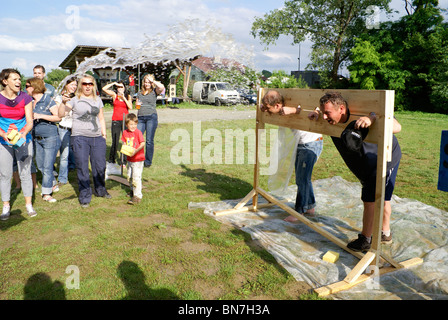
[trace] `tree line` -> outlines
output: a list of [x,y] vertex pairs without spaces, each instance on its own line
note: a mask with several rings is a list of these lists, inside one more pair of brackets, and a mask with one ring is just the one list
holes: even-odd
[[[371,20],[373,15],[378,14],[379,10],[391,13],[390,0],[333,0],[329,1],[311,0],[293,0],[285,2],[284,6],[255,19],[250,33],[267,46],[274,44],[281,34],[292,36],[292,44],[297,44],[309,38],[312,42],[311,62],[307,67],[321,72],[321,88],[382,89],[395,90],[396,96],[395,106],[400,110],[418,110],[428,112],[448,113],[448,24],[442,16],[446,9],[439,8],[438,1],[428,0],[402,1],[407,14],[397,20],[378,23]],[[347,67],[350,73],[349,79],[342,79],[337,72],[342,67]]]

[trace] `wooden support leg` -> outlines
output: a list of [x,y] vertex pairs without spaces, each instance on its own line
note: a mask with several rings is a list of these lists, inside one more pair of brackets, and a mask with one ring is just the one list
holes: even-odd
[[356,252],[348,248],[346,243],[329,232],[327,231],[317,224],[311,221],[287,205],[279,201],[275,198],[262,189],[257,187],[257,192],[270,202],[274,203],[287,212],[308,226],[312,229],[320,234],[340,247],[360,259],[362,259],[364,255],[360,252]]
[[[362,274],[355,280],[350,283],[344,280],[336,283],[320,287],[314,290],[321,297],[336,293],[350,288],[365,281],[370,279],[374,276],[378,275],[374,275]],[[401,262],[400,264],[404,268],[408,268],[419,264],[424,261],[420,258],[414,258]],[[379,276],[398,270],[390,265],[389,267],[380,268],[379,271]]]
[[255,196],[259,196],[258,195],[255,189],[253,189],[233,208],[237,210],[240,209],[245,206],[248,201]]
[[348,283],[352,283],[357,280],[359,276],[363,273],[373,260],[375,257],[376,253],[373,251],[368,251],[364,256],[352,270],[349,274],[344,280],[344,281]]
[[[239,209],[234,209],[236,208],[218,211],[215,211],[214,214],[216,216],[220,216],[224,215],[233,214],[251,211],[257,211],[259,209],[267,208],[275,206],[277,204],[271,203],[262,203],[257,206],[257,210],[256,210],[254,206],[245,206]],[[283,200],[282,202],[286,203],[287,201],[288,200]]]

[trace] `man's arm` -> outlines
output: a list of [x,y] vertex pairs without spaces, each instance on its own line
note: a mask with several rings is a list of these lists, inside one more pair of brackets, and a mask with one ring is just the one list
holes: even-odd
[[[369,116],[362,117],[358,119],[355,125],[355,128],[367,128],[371,126],[376,120],[376,114],[373,112],[369,114]],[[401,125],[394,117],[393,119],[393,134],[398,133],[401,131]]]

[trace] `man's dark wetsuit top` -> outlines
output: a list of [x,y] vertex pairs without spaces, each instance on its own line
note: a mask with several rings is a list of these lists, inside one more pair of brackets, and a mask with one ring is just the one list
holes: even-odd
[[[348,149],[345,145],[340,137],[335,137],[331,136],[334,144],[348,167],[359,180],[363,184],[376,176],[378,145],[373,143],[363,142],[362,147],[360,152],[355,152]],[[396,137],[393,134],[392,155],[392,160],[387,163],[387,173],[399,163],[402,155],[400,146]],[[350,113],[347,107],[348,117],[346,123],[350,123]]]

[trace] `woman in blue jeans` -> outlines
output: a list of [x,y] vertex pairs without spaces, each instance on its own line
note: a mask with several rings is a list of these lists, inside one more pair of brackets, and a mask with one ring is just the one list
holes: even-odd
[[137,102],[136,104],[141,106],[138,112],[138,129],[144,134],[146,130],[146,145],[144,167],[151,167],[154,153],[154,138],[158,123],[158,118],[156,108],[157,95],[159,95],[165,88],[163,84],[154,80],[154,75],[147,74],[143,79],[142,90],[137,93]]
[[[66,112],[63,118],[59,123],[58,130],[61,142],[60,150],[60,159],[58,179],[59,185],[64,185],[68,183],[68,175],[69,169],[75,167],[74,160],[74,155],[70,144],[72,124],[72,111]],[[55,98],[56,103],[59,105],[62,101],[62,96],[65,95],[69,100],[73,97],[75,92],[77,88],[77,77],[70,77],[67,81],[60,95]]]
[[[93,194],[98,197],[111,198],[105,187],[106,153],[106,128],[103,110],[103,104],[101,99],[96,94],[97,88],[95,79],[89,75],[84,75],[79,79],[78,86],[75,97],[71,99],[62,95],[62,102],[59,106],[59,116],[63,116],[68,111],[72,110],[72,114],[73,120],[72,125],[71,142],[75,156],[79,191],[78,199],[82,207],[85,208],[89,206]],[[90,182],[89,159],[90,161],[94,186],[94,191],[92,192]]]
[[35,150],[35,157],[37,168],[42,174],[42,200],[52,203],[57,202],[52,196],[55,180],[53,172],[53,168],[58,150],[60,146],[60,140],[58,130],[56,123],[60,121],[58,114],[58,107],[49,94],[45,93],[46,90],[44,80],[37,78],[27,79],[26,85],[26,89],[29,95],[33,96],[33,116],[34,120],[33,135]]
[[[298,143],[296,153],[295,170],[296,180],[296,184],[298,188],[295,205],[295,210],[300,213],[314,214],[316,203],[311,179],[314,166],[323,149],[323,139],[321,134],[319,134],[297,130],[296,133],[296,137],[298,137]],[[296,221],[297,218],[290,216],[285,219],[285,221]]]
[[[323,139],[321,134],[298,130],[294,130],[294,134],[296,138],[297,143],[295,167],[297,189],[297,193],[295,205],[295,209],[298,213],[307,214],[314,214],[316,203],[311,179],[314,166],[323,149]],[[300,106],[296,107],[289,107],[285,106],[285,102],[283,96],[278,92],[274,90],[269,90],[262,99],[262,105],[261,110],[271,113],[277,113],[281,115],[295,114],[299,114],[301,110]],[[293,222],[299,220],[293,216],[289,216],[283,220]]]

